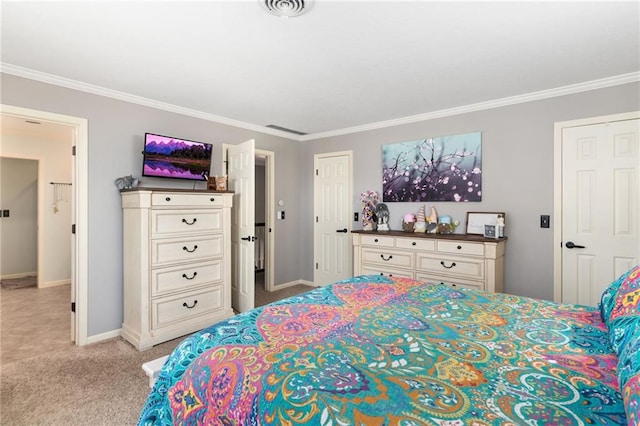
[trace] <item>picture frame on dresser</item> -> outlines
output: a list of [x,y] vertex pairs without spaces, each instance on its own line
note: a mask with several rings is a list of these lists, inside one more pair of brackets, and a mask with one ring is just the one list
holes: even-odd
[[495,226],[497,224],[499,215],[503,217],[502,218],[506,219],[505,212],[468,212],[466,220],[466,234],[485,235],[485,225],[491,225]]

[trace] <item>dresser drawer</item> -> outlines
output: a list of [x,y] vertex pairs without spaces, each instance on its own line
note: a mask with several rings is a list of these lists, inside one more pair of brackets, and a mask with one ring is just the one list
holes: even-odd
[[152,235],[159,235],[177,233],[191,233],[218,232],[222,232],[223,214],[222,209],[212,209],[210,210],[156,210],[152,211],[151,222],[151,229]]
[[451,257],[425,256],[418,253],[416,262],[417,264],[417,272],[434,273],[438,276],[444,275],[483,280],[485,275],[484,268],[484,260],[467,259],[458,257]]
[[478,290],[484,290],[484,281],[466,281],[454,279],[439,277],[435,277],[428,274],[420,273],[416,273],[416,279],[422,281],[434,284],[444,284],[454,288],[468,288]]
[[363,247],[362,252],[362,263],[380,265],[387,267],[395,267],[414,268],[414,255],[412,252],[384,249],[380,249]]
[[365,235],[361,237],[361,244],[369,246],[390,247],[394,247],[394,238],[387,236],[369,236]]
[[209,235],[200,237],[180,238],[157,239],[151,240],[151,257],[152,267],[173,263],[204,260],[210,258],[223,256],[223,251],[224,243],[222,235]]
[[157,329],[167,325],[200,316],[210,314],[223,309],[223,285],[216,285],[201,290],[174,296],[152,299],[152,303],[151,312],[152,320],[151,329]]
[[380,275],[389,277],[414,278],[414,271],[389,268],[381,266],[382,267],[378,267],[371,265],[363,265],[361,274],[366,275]]
[[395,244],[396,247],[401,248],[411,249],[423,251],[427,251],[434,252],[435,244],[433,240],[426,239],[422,238],[397,238]]
[[444,253],[449,253],[465,255],[469,255],[484,256],[484,243],[479,243],[456,241],[437,241],[437,251]]
[[223,274],[223,264],[222,259],[210,262],[152,269],[151,280],[152,285],[151,292],[152,297],[176,291],[180,291],[209,283],[215,283],[222,282]]
[[194,193],[170,193],[154,192],[151,197],[151,206],[158,206],[172,207],[181,206],[196,207],[205,206],[211,206],[220,207],[224,206],[224,197],[214,193],[192,194]]

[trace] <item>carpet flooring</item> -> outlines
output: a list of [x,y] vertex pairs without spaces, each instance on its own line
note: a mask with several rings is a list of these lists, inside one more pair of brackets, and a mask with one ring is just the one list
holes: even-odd
[[[64,290],[30,288],[19,290],[2,290],[2,323],[0,327],[0,342],[3,358],[0,367],[0,425],[132,425],[136,423],[139,414],[149,392],[148,379],[141,368],[143,363],[168,354],[178,345],[182,338],[163,343],[141,353],[127,342],[119,338],[81,347],[75,346],[69,341],[54,344],[43,338],[38,346],[31,344],[29,353],[21,353],[20,358],[11,358],[12,347],[19,348],[24,347],[25,342],[18,342],[19,335],[7,329],[11,323],[10,319],[14,317],[21,323],[29,320],[24,316],[41,316],[44,305],[34,305],[36,310],[30,313],[16,307],[20,305],[18,298],[21,294],[33,301],[37,296],[46,299],[54,297],[49,295],[60,293],[56,298],[69,300]],[[300,285],[268,293],[259,282],[256,286],[256,307],[309,290],[314,287]],[[69,315],[65,301],[65,309],[49,308],[44,311],[60,310],[61,320],[68,323]],[[27,342],[31,332],[21,332]],[[68,329],[61,334],[68,335]],[[46,321],[53,321],[49,316]]]

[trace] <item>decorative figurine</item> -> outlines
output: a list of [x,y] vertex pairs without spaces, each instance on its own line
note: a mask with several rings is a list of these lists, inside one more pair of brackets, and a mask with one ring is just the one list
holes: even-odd
[[425,233],[427,228],[427,224],[425,218],[425,210],[424,206],[421,206],[418,213],[416,221],[414,225],[414,232],[417,233]]
[[504,234],[505,220],[504,216],[500,213],[497,217],[496,224],[496,237],[499,238],[504,238]]
[[414,230],[414,225],[416,221],[416,216],[412,213],[407,213],[403,218],[402,227],[404,232],[413,232]]
[[438,225],[438,216],[436,210],[434,206],[432,206],[430,211],[430,215],[427,221],[429,223]]
[[119,190],[135,188],[139,185],[140,182],[139,179],[135,178],[134,179],[132,175],[127,175],[129,176],[124,176],[119,178],[115,180],[114,184],[118,187]]

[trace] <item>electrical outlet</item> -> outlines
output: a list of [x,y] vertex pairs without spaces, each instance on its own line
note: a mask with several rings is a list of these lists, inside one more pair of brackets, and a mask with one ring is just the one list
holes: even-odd
[[541,215],[540,218],[540,227],[543,228],[550,228],[550,216],[548,215]]

